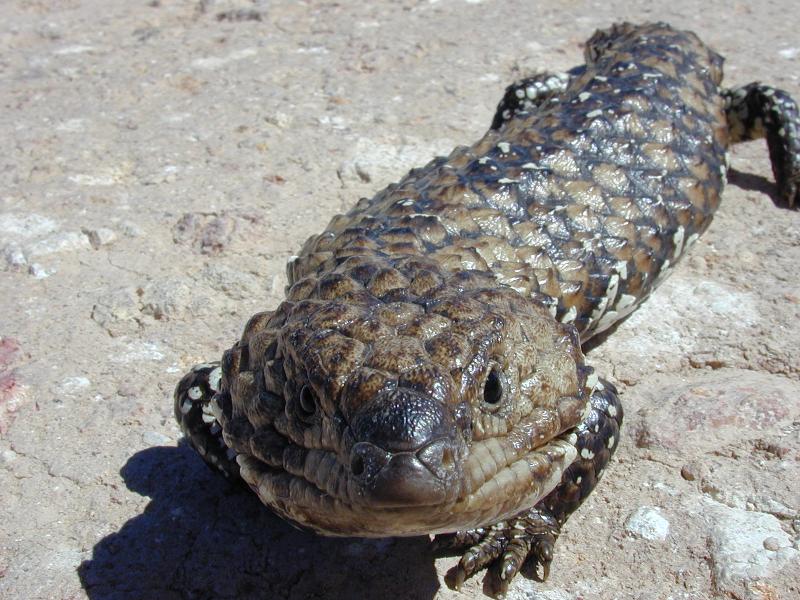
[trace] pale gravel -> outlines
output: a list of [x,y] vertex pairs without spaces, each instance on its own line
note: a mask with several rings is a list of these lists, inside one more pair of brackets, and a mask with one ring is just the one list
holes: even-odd
[[[5,271],[0,276],[0,598],[464,598],[480,596],[480,578],[469,581],[461,594],[447,589],[441,576],[457,559],[431,557],[425,540],[333,540],[297,531],[270,514],[251,495],[231,489],[182,444],[171,414],[171,390],[187,367],[216,357],[236,339],[250,314],[274,306],[281,299],[285,261],[331,217],[438,153],[482,135],[507,82],[537,69],[565,69],[581,61],[580,45],[595,29],[624,18],[636,21],[662,19],[694,30],[724,55],[729,83],[763,80],[800,96],[800,60],[792,0],[767,3],[677,0],[659,5],[642,0],[593,2],[429,0],[369,3],[79,0],[60,2],[4,2],[0,39],[0,253]],[[798,552],[800,533],[800,282],[800,213],[775,208],[765,145],[753,142],[734,151],[734,174],[716,221],[650,302],[589,354],[592,363],[621,386],[627,417],[620,450],[595,493],[565,526],[547,584],[517,580],[508,597],[541,600],[687,598],[800,599]],[[626,532],[626,519],[640,510],[655,511],[669,523],[669,534],[648,539]]]

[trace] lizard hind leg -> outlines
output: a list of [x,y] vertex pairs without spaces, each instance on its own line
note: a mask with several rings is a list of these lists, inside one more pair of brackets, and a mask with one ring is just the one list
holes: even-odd
[[211,410],[211,400],[219,389],[221,370],[219,361],[196,366],[180,380],[174,392],[174,414],[188,442],[201,456],[208,465],[232,481],[238,481],[240,477],[238,464],[235,459],[236,453],[225,444],[222,434],[222,428]]
[[583,422],[562,436],[576,447],[578,457],[564,473],[558,486],[533,507],[511,518],[487,527],[436,536],[433,542],[433,551],[464,551],[460,561],[448,574],[447,583],[458,589],[467,578],[485,568],[490,569],[483,586],[493,595],[505,593],[511,580],[520,571],[527,577],[542,581],[548,577],[555,543],[562,527],[571,513],[582,503],[595,487],[618,444],[623,413],[616,389],[609,383],[600,379],[590,399],[591,408]]
[[537,110],[549,102],[557,102],[572,79],[586,68],[580,67],[567,72],[561,72],[557,73],[547,72],[538,73],[515,82],[507,87],[501,100],[498,105],[491,125],[491,129],[497,130],[502,128],[506,123],[517,116],[531,113]]
[[785,91],[754,82],[750,84],[728,90],[723,90],[722,95],[725,101],[725,109],[732,143],[763,138],[767,141],[773,172],[780,196],[791,207],[800,207],[800,115],[797,104]]

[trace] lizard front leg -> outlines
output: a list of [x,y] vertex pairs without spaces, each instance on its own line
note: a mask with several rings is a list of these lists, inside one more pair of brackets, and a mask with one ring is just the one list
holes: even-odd
[[567,72],[541,72],[515,82],[507,87],[501,100],[498,105],[490,129],[501,129],[503,125],[518,115],[530,113],[535,111],[548,102],[558,102],[571,79],[583,72],[586,68],[582,66]]
[[222,428],[212,412],[211,401],[220,386],[221,368],[219,361],[195,366],[181,380],[174,391],[174,414],[189,444],[194,447],[208,465],[232,481],[240,481],[239,467],[235,458],[236,453],[225,444],[222,433]]
[[588,496],[597,484],[606,466],[618,445],[623,412],[615,386],[600,379],[590,399],[591,408],[584,421],[563,436],[576,447],[578,457],[564,473],[558,486],[532,508],[509,519],[484,528],[436,536],[433,543],[435,551],[442,551],[466,549],[459,563],[448,574],[448,583],[457,588],[469,577],[484,568],[489,568],[488,586],[492,592],[503,594],[514,577],[519,571],[542,582],[548,577],[555,543],[561,528],[569,516]]

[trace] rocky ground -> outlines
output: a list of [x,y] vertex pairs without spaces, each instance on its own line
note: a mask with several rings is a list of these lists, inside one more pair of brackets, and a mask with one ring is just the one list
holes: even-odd
[[[480,577],[459,593],[446,588],[442,576],[457,559],[431,557],[425,539],[335,540],[297,531],[264,510],[252,495],[229,487],[184,446],[172,418],[171,391],[190,365],[219,356],[236,338],[250,313],[277,305],[283,292],[285,260],[334,214],[454,145],[471,141],[484,131],[506,83],[533,70],[567,68],[581,61],[580,43],[596,29],[619,19],[668,21],[695,30],[726,57],[729,83],[762,79],[800,96],[800,49],[792,0],[759,3],[673,0],[657,10],[644,0],[595,2],[442,0],[367,3],[128,0],[5,1],[0,36],[0,247],[4,272],[0,275],[0,596],[7,598],[479,598]],[[800,358],[800,214],[776,206],[764,143],[752,143],[736,149],[730,186],[714,225],[649,302],[588,355],[594,364],[620,386],[628,415],[621,448],[596,493],[566,525],[547,584],[518,579],[508,597],[537,599],[800,598]]]

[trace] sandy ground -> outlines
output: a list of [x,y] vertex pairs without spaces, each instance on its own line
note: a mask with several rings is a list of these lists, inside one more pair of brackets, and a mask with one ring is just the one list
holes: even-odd
[[[503,2],[454,0],[389,2],[5,1],[0,37],[0,247],[4,272],[0,276],[0,598],[479,598],[481,578],[471,580],[460,594],[447,588],[441,577],[456,559],[431,557],[425,539],[335,540],[297,531],[263,509],[252,495],[229,487],[184,446],[172,418],[171,391],[191,364],[216,357],[236,339],[249,314],[280,302],[286,259],[333,215],[434,156],[482,134],[507,82],[538,69],[564,69],[581,61],[580,43],[595,30],[617,20],[663,20],[692,29],[727,57],[728,83],[764,80],[800,96],[800,44],[792,0],[749,3],[671,1],[656,9],[644,1]],[[627,417],[621,449],[597,491],[565,527],[547,584],[517,580],[508,597],[540,599],[800,598],[800,359],[800,213],[777,208],[764,144],[752,143],[735,150],[731,185],[713,227],[644,307],[588,355],[594,364],[621,386]]]

